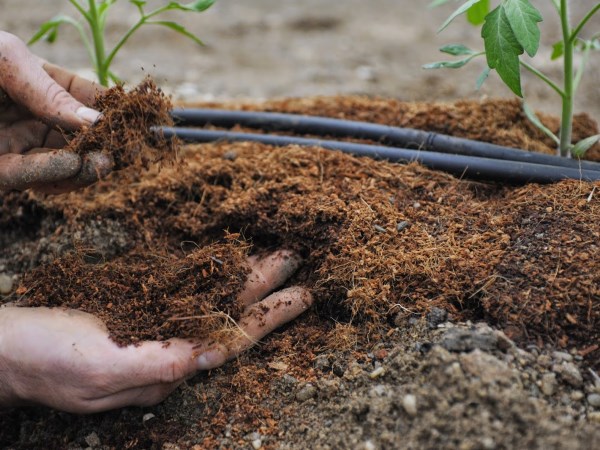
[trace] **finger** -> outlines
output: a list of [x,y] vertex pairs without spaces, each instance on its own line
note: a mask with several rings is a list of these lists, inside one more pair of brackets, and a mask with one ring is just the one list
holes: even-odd
[[292,287],[275,293],[260,302],[253,305],[249,308],[239,323],[242,333],[231,342],[224,344],[214,344],[205,349],[200,349],[201,352],[197,358],[197,370],[210,370],[220,366],[252,346],[275,329],[295,318],[310,307],[313,301],[312,297],[308,290],[297,287]]
[[106,89],[97,83],[78,76],[58,66],[44,61],[43,64],[43,69],[47,72],[49,76],[68,92],[77,100],[86,106],[90,107],[94,106],[96,95]]
[[0,129],[0,154],[11,153],[23,153],[35,147],[42,147],[50,131],[50,127],[37,119],[29,119],[20,121]]
[[238,299],[245,307],[262,299],[279,287],[296,271],[301,264],[302,260],[296,253],[286,250],[279,250],[263,258],[249,257],[248,261],[251,267],[251,271],[241,293],[239,294]]
[[0,32],[0,53],[2,54],[1,69],[2,86],[13,101],[26,107],[37,117],[41,118],[51,125],[58,125],[69,130],[74,130],[82,126],[94,123],[101,114],[89,108],[69,94],[66,89],[53,80],[43,68],[39,59],[29,51],[26,45],[17,37],[8,33]]
[[23,190],[32,187],[38,187],[47,184],[54,183],[67,178],[71,178],[77,175],[81,168],[81,160],[77,154],[60,150],[28,155],[8,154],[0,156],[0,190]]
[[62,180],[52,183],[47,183],[35,186],[33,187],[37,190],[49,194],[58,194],[73,191],[90,185],[109,175],[114,167],[114,161],[110,156],[99,152],[94,152],[83,156],[81,169],[74,177]]

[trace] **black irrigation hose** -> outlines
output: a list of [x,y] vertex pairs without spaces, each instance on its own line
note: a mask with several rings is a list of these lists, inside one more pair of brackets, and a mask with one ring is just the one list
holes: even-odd
[[512,148],[435,133],[363,122],[335,119],[322,117],[291,114],[247,111],[240,111],[209,109],[176,109],[171,112],[178,126],[203,126],[208,124],[228,128],[237,125],[268,131],[291,131],[295,133],[322,136],[368,139],[384,145],[463,155],[564,167],[600,171],[600,163],[570,159]]
[[337,150],[359,156],[366,156],[377,159],[384,159],[394,162],[416,161],[430,168],[445,171],[458,176],[483,180],[507,182],[514,184],[520,184],[529,182],[550,183],[570,178],[591,181],[600,181],[600,171],[596,171],[516,161],[512,161],[417,150],[325,140],[311,139],[285,136],[183,128],[164,128],[162,130],[166,138],[176,136],[186,142],[245,141],[259,142],[276,146],[296,145],[311,146],[317,146],[327,149]]

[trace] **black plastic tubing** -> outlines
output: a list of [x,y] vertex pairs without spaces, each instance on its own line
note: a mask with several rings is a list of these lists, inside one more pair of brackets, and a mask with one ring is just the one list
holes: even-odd
[[321,147],[326,149],[337,150],[355,155],[388,160],[392,162],[405,162],[416,161],[432,169],[445,171],[460,177],[515,184],[522,184],[530,182],[551,183],[566,179],[579,179],[589,181],[600,181],[600,171],[516,161],[503,160],[478,157],[382,146],[284,136],[184,128],[173,128],[163,127],[162,132],[167,138],[176,136],[186,142],[243,141],[259,142],[276,146],[296,145]]
[[412,129],[395,127],[363,122],[293,114],[211,109],[176,109],[171,112],[177,126],[203,126],[208,124],[228,128],[237,125],[268,131],[291,131],[295,133],[322,136],[368,139],[381,144],[397,147],[495,159],[571,168],[577,170],[589,170],[600,171],[600,163],[571,159],[517,149],[430,132]]

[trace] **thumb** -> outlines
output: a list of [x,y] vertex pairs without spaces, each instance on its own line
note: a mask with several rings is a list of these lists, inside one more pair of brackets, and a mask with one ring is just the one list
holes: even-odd
[[0,77],[1,85],[13,101],[27,108],[32,114],[50,124],[59,126],[68,130],[73,130],[94,123],[101,113],[87,107],[70,95],[68,91],[51,78],[43,68],[43,61],[31,53],[23,41],[10,33],[0,32],[0,53],[3,57],[0,61]]

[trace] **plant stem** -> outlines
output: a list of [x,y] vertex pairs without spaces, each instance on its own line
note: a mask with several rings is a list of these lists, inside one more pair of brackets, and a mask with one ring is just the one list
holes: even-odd
[[571,32],[569,20],[568,0],[561,0],[561,7],[560,14],[564,47],[564,81],[561,123],[560,130],[560,143],[558,151],[560,156],[570,157],[570,153],[572,128],[573,104],[573,52],[574,46],[571,37]]
[[92,34],[92,39],[94,44],[95,58],[95,65],[99,83],[103,86],[108,86],[107,66],[105,62],[105,54],[104,35],[96,7],[95,0],[88,0],[90,20],[89,21]]
[[519,61],[522,66],[526,69],[534,74],[542,80],[563,98],[565,97],[565,94],[556,83],[555,83],[548,77],[540,71],[534,67],[523,61]]
[[600,10],[600,3],[599,3],[593,7],[573,31],[570,36],[570,43],[574,43],[578,35],[581,30],[585,25],[598,10]]

